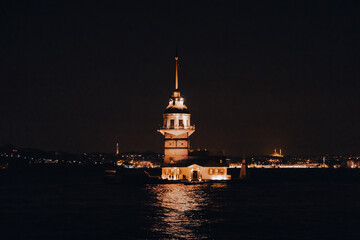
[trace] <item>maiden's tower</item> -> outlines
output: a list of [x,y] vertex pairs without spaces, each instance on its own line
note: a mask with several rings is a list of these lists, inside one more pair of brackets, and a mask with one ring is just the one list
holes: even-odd
[[195,132],[195,127],[191,123],[191,116],[187,107],[184,103],[184,98],[181,96],[178,85],[178,72],[179,68],[178,63],[178,58],[176,55],[175,60],[175,89],[170,97],[168,106],[167,106],[163,115],[163,121],[162,125],[158,131],[164,135],[164,164],[161,177],[163,179],[175,181],[196,182],[217,181],[230,180],[231,176],[227,174],[228,164],[221,159],[203,158],[194,156],[192,151],[192,156],[189,156],[190,146],[190,141],[189,137]]
[[176,55],[175,60],[175,89],[169,99],[169,103],[164,112],[163,117],[163,123],[158,131],[165,136],[164,147],[164,164],[174,164],[180,161],[188,159],[188,155],[190,147],[190,141],[189,136],[195,132],[195,127],[191,123],[191,115],[188,110],[187,106],[184,103],[184,98],[181,96],[178,85],[179,81],[178,76],[179,66],[178,62],[178,58]]

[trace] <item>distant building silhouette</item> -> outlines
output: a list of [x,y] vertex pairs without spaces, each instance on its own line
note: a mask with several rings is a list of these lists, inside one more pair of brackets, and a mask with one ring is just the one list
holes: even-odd
[[274,153],[272,154],[271,155],[271,156],[276,157],[283,157],[282,151],[280,148],[279,153],[278,153],[276,149],[274,149]]

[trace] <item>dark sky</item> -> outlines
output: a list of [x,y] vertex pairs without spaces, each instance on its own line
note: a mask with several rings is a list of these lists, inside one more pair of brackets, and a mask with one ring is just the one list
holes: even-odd
[[119,141],[120,151],[163,151],[162,136],[156,131],[174,85],[174,58],[176,44],[181,62],[180,87],[197,129],[191,140],[192,146],[211,149],[223,149],[230,154],[265,154],[280,146],[286,154],[347,153],[360,154],[360,1],[222,1],[167,1],[162,3],[154,1],[68,1],[19,1],[1,3],[0,12],[0,145],[11,143],[17,146],[73,152],[113,151],[115,143]]

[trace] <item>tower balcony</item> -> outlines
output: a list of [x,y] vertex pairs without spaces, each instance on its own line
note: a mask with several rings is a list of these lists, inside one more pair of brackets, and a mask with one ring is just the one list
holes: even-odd
[[161,130],[195,130],[195,125],[190,125],[192,126],[162,126],[158,129]]
[[187,133],[189,137],[192,133],[196,132],[195,131],[195,126],[193,125],[189,126],[161,126],[158,130],[158,132],[162,133],[164,136],[167,132],[167,134],[175,135],[173,136],[178,136],[182,134]]

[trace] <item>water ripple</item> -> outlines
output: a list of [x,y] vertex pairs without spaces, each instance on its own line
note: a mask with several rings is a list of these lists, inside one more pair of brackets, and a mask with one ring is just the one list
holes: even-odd
[[149,202],[149,207],[156,208],[156,214],[153,220],[154,225],[153,226],[152,231],[157,234],[162,238],[176,238],[199,239],[204,239],[209,237],[203,233],[205,231],[198,231],[205,227],[208,221],[204,216],[204,211],[211,203],[211,198],[206,190],[210,187],[206,185],[192,185],[171,184],[167,185],[149,186],[148,189],[150,193],[154,195],[155,201]]

